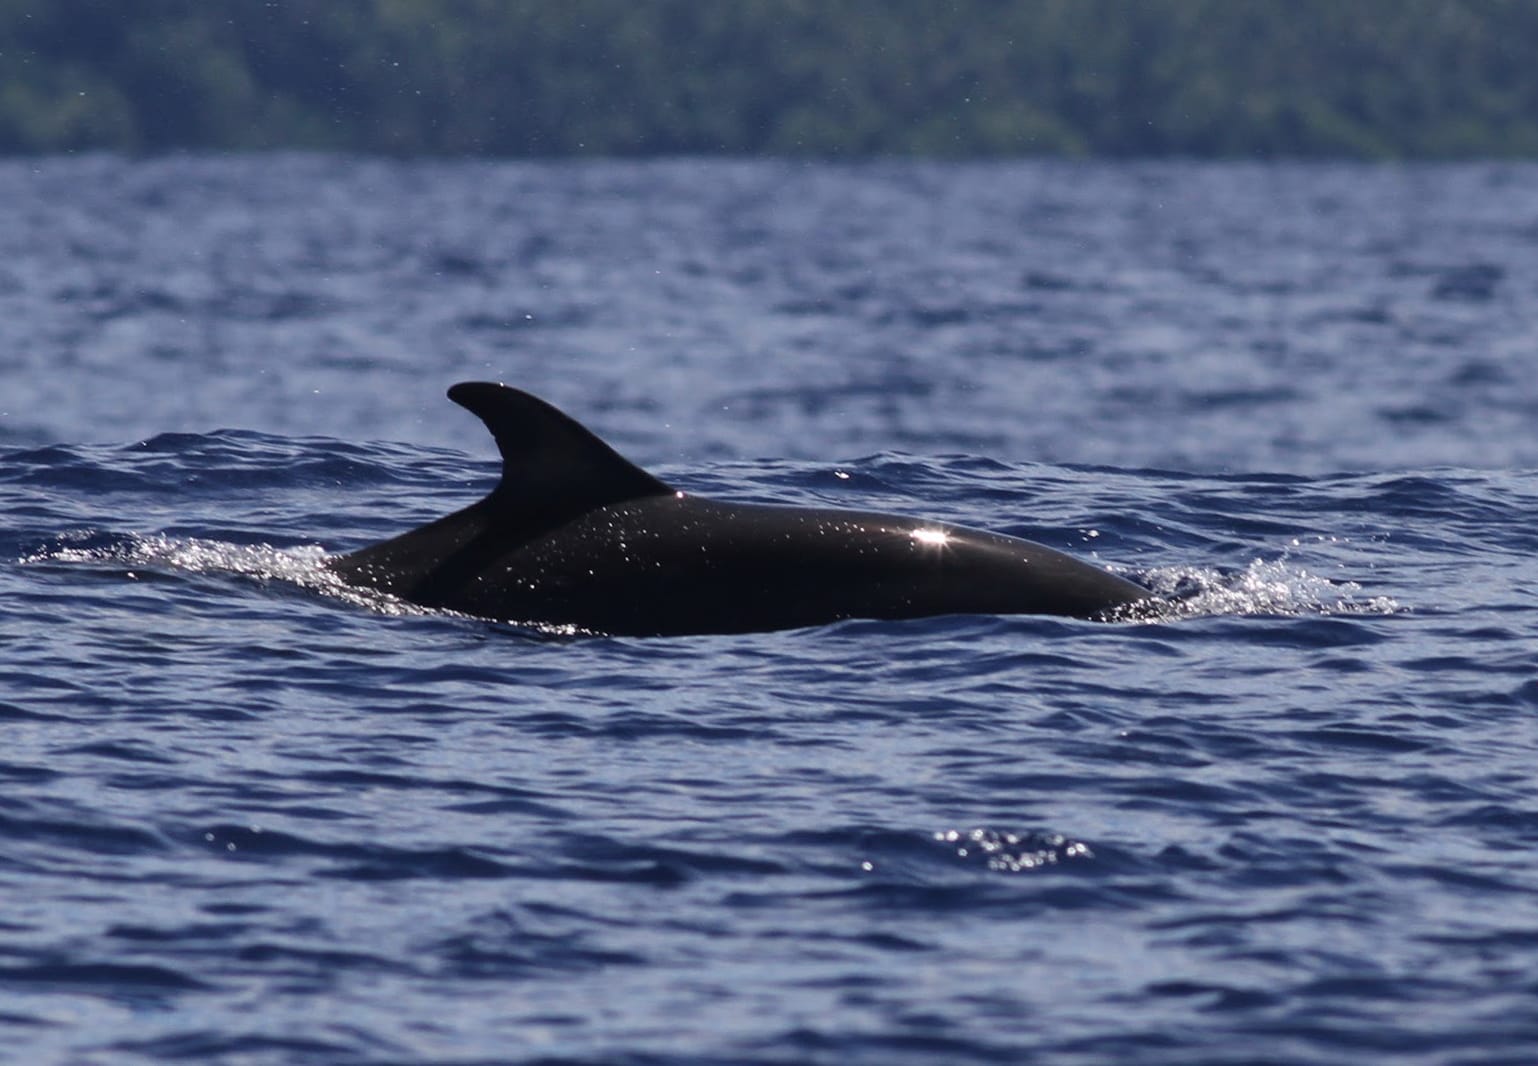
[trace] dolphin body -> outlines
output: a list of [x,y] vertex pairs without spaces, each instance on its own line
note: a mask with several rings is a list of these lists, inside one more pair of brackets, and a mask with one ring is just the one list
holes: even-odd
[[1042,614],[1106,620],[1132,616],[1154,597],[1148,590],[1039,543],[942,523],[861,511],[729,503],[692,496],[672,488],[629,462],[573,419],[533,396],[499,383],[454,384],[447,396],[485,421],[504,459],[501,481],[484,500],[397,537],[326,561],[347,584],[374,589],[416,604],[501,621],[614,635],[724,634],[812,626],[844,619],[902,619],[951,614]]

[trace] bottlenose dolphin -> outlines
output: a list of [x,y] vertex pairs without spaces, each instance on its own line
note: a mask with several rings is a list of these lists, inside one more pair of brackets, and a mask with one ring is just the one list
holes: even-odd
[[949,614],[1044,614],[1096,619],[1123,618],[1154,597],[1148,590],[1039,543],[944,523],[851,510],[727,503],[679,492],[623,458],[583,426],[540,399],[504,384],[456,383],[447,396],[485,421],[501,453],[504,465],[499,485],[478,503],[399,536],[326,562],[345,583],[378,590],[415,604],[508,622],[615,635],[670,635],[749,632],[817,625],[844,619],[902,619]]

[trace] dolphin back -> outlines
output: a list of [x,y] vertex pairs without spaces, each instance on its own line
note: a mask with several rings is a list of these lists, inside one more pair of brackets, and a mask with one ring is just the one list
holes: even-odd
[[684,495],[628,461],[579,423],[538,398],[501,384],[474,382],[453,385],[448,396],[483,420],[504,460],[499,482],[486,497],[456,513],[327,563],[341,579],[419,604],[512,622],[574,626],[592,632],[639,635],[743,632],[821,624],[845,618],[909,618],[956,613],[1049,614],[1105,619],[1150,597],[1146,589],[1069,555],[1022,539],[898,516],[828,509],[739,504]]

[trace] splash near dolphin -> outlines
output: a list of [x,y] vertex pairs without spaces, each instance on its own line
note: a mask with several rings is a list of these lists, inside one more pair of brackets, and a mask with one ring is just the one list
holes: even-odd
[[327,561],[341,580],[417,604],[515,624],[573,628],[597,634],[644,636],[739,633],[819,625],[845,619],[905,619],[948,614],[1042,614],[1106,620],[1127,616],[1155,599],[1149,590],[1054,549],[1027,540],[933,521],[851,510],[728,503],[679,492],[628,461],[576,421],[532,395],[504,385],[478,382],[453,385],[447,395],[485,421],[503,457],[502,477],[493,491],[478,503],[394,538]]

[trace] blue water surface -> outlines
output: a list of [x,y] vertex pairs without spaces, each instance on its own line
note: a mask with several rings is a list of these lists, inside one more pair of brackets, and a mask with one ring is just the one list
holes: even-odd
[[[1538,1061],[1538,430],[1538,167],[1156,164],[491,163],[264,157],[22,160],[0,163],[0,1035],[16,1061],[75,1063],[1526,1063]],[[1179,611],[1129,625],[990,615],[672,639],[567,638],[420,610],[337,587],[320,561],[471,503],[497,476],[493,443],[442,391],[462,379],[506,380],[550,399],[679,488],[729,499],[896,510],[1031,537],[1187,598]]]

